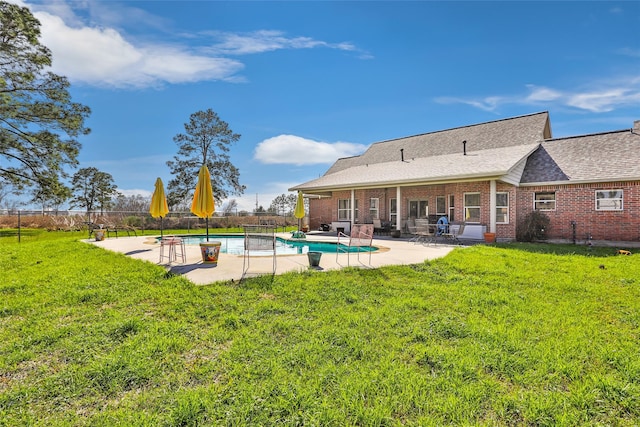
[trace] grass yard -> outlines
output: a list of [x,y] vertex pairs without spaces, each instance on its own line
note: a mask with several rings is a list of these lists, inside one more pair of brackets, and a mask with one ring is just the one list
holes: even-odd
[[19,243],[0,237],[0,426],[126,426],[277,425],[358,426],[398,425],[575,426],[579,425],[634,426],[640,425],[640,254],[614,257],[612,248],[587,251],[582,247],[540,245],[480,246],[454,251],[445,258],[420,265],[289,274],[199,287],[156,266],[77,241],[81,234],[51,233]]

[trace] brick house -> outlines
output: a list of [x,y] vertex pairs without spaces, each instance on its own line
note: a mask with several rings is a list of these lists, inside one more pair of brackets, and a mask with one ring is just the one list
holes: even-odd
[[515,240],[517,224],[533,210],[543,211],[550,219],[550,225],[546,231],[547,237],[554,240],[581,241],[585,239],[640,242],[640,121],[636,121],[631,129],[556,139],[552,138],[548,111],[533,114],[374,143],[362,155],[339,159],[319,178],[293,187],[289,191],[302,191],[309,200],[309,225],[313,230],[325,222],[370,223],[375,219],[390,222],[395,229],[403,230],[408,219],[427,218],[431,221],[446,215],[450,222],[463,222],[469,226],[479,226],[496,234],[498,240],[506,241]]

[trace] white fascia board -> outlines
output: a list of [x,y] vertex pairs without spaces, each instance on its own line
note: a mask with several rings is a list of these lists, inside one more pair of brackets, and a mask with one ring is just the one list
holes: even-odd
[[370,189],[394,187],[409,187],[456,183],[484,181],[497,180],[501,181],[507,172],[503,172],[496,175],[472,175],[433,180],[395,181],[379,182],[374,184],[362,183],[355,183],[350,185],[338,186],[305,187],[299,186],[293,188],[302,190],[306,193],[315,194],[337,191],[343,191],[355,189]]
[[619,177],[615,178],[589,179],[576,180],[554,181],[541,182],[527,183],[521,183],[520,186],[523,187],[548,186],[561,185],[563,186],[577,184],[595,184],[606,183],[625,182],[640,181],[640,177]]

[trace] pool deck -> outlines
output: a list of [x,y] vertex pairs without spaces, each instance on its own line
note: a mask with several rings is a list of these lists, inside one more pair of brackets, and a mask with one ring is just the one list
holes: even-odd
[[[389,265],[405,265],[418,263],[444,256],[458,246],[443,244],[416,244],[403,238],[393,238],[386,236],[375,236],[372,244],[380,249],[371,253],[370,262],[368,253],[349,254],[349,261],[347,265],[347,254],[322,253],[319,267],[310,268],[307,254],[295,255],[277,255],[276,275],[291,271],[306,271],[310,269],[318,271],[336,270],[346,267],[374,268]],[[130,237],[108,238],[102,241],[86,240],[88,243],[138,259],[161,265],[175,274],[183,275],[195,284],[202,285],[222,281],[238,281],[242,280],[244,256],[220,253],[217,265],[203,263],[199,245],[186,245],[186,262],[182,264],[181,259],[169,263],[160,261],[160,246],[154,238],[158,236],[141,236],[139,237]],[[251,256],[247,277],[272,273],[273,256]],[[337,242],[337,237],[332,233],[312,233],[307,234],[306,240],[318,242]],[[291,232],[276,234],[280,238],[291,239]]]

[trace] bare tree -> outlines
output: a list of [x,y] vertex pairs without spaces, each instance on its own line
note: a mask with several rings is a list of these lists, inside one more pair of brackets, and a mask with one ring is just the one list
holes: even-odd
[[235,210],[237,210],[238,204],[236,200],[237,199],[230,199],[228,202],[223,205],[222,212],[224,216],[228,216],[232,215]]

